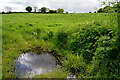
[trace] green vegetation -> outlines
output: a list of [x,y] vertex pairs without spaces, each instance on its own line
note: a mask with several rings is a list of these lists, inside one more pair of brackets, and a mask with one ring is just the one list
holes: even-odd
[[41,13],[47,13],[45,12],[49,9],[45,7],[43,7],[40,9]]
[[67,14],[45,14],[29,13],[19,14],[15,13],[17,14],[2,14],[2,56],[3,54],[2,61],[2,74],[3,78],[11,78],[15,77],[14,72],[14,61],[20,54],[21,53],[26,50],[37,47],[41,47],[44,50],[52,50],[56,51],[58,55],[65,56],[60,59],[62,61],[62,65],[64,69],[60,71],[59,70],[53,73],[50,73],[38,75],[34,76],[36,77],[49,78],[47,77],[56,78],[65,77],[71,72],[77,76],[81,78],[85,78],[83,77],[90,78],[120,78],[120,67],[119,69],[120,63],[120,52],[118,46],[119,46],[118,41],[118,32],[117,15],[116,13],[112,14],[106,13],[95,13]]
[[32,7],[29,6],[24,9],[27,10],[29,12],[33,11],[32,10]]
[[114,2],[115,1],[109,2],[108,0],[108,5],[106,2],[102,1],[102,5],[106,5],[105,6],[104,8],[101,8],[96,12],[101,13],[116,13],[114,12],[118,13],[116,12],[120,13],[120,1],[118,2],[117,0]]

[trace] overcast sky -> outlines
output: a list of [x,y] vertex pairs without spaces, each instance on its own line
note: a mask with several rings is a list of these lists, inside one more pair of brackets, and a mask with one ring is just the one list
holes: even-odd
[[26,11],[25,8],[26,6],[37,7],[39,9],[42,7],[46,7],[50,9],[55,9],[62,8],[66,11],[71,12],[83,12],[81,13],[91,12],[89,11],[93,12],[97,9],[95,8],[100,8],[100,2],[97,0],[1,0],[0,3],[0,11],[6,11],[5,8],[6,7],[11,7],[12,9],[12,11],[17,11],[15,12],[20,11]]

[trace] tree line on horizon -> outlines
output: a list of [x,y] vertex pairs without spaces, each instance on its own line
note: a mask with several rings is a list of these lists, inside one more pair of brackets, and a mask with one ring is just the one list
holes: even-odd
[[[34,12],[33,10],[34,13],[40,12],[38,13],[64,13],[64,12],[67,14],[68,14],[67,10],[66,13],[64,10],[65,9],[58,8],[57,10],[53,10],[46,7],[42,7],[41,9],[36,8],[38,7],[33,7],[33,8],[30,6],[28,6],[25,8],[26,12],[27,10],[30,14],[34,8]],[[114,5],[109,3],[109,4],[104,7],[99,9],[96,11],[93,12],[95,13],[112,13],[119,12],[120,14],[120,0],[119,2],[115,4],[114,2]],[[11,13],[12,8],[10,7],[6,7],[7,13]],[[2,12],[3,15],[5,12]],[[92,13],[92,12],[88,12],[91,13]],[[103,2],[103,4],[104,4],[104,3]],[[14,12],[13,11],[13,13],[14,13]],[[73,13],[74,13],[74,12],[73,11]]]
[[[50,9],[46,7],[42,7],[41,9],[38,9],[38,12],[45,13],[63,13],[64,11],[64,9],[59,8],[56,10],[50,10]],[[29,12],[29,13],[33,10],[31,6],[28,6],[24,9]],[[37,7],[32,7],[34,8],[34,12],[37,12]],[[68,13],[67,11],[66,13]]]
[[[56,10],[52,10],[46,7],[42,7],[41,9],[36,8],[38,7],[34,7],[32,8],[31,6],[27,6],[25,9],[28,13],[38,13],[36,12],[41,13],[64,13],[64,12],[67,14],[68,14],[67,10],[66,13],[64,10],[64,9],[59,8]],[[6,14],[11,13],[20,13],[18,12],[12,12],[12,8],[10,7],[5,7],[5,8],[7,12],[3,12],[2,10],[2,14],[5,14],[8,13]],[[33,8],[35,10],[32,12]],[[24,13],[24,12],[23,11],[23,13]]]

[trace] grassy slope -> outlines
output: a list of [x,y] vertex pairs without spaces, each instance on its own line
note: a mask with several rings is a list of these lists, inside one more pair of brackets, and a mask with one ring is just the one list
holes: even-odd
[[[112,26],[110,25],[115,26],[117,27],[116,23],[112,24],[109,22],[113,19],[110,19],[112,14],[90,14],[89,13],[83,14],[39,14],[25,13],[23,14],[3,14],[2,17],[2,43],[3,48],[2,52],[3,57],[2,62],[3,60],[3,68],[2,66],[3,72],[3,77],[9,78],[10,77],[15,77],[13,76],[14,68],[13,63],[14,61],[19,55],[23,51],[32,48],[40,46],[41,47],[44,49],[53,49],[58,51],[58,54],[63,55],[66,55],[67,57],[70,57],[71,53],[70,55],[67,55],[66,54],[68,52],[69,54],[69,47],[66,48],[68,49],[64,49],[67,45],[68,47],[70,42],[70,45],[72,41],[72,37],[74,41],[74,37],[71,36],[77,35],[79,29],[82,28],[87,28],[84,26],[88,26],[89,29],[90,25],[96,25],[100,23],[102,27],[107,25]],[[67,33],[69,37],[66,39],[69,39],[69,41],[67,40],[68,43],[64,46],[62,44],[58,44],[61,42],[58,40],[58,36],[62,31],[64,37],[65,33]],[[65,54],[62,52],[64,50],[66,51]],[[89,26],[86,24],[90,24]],[[62,48],[63,46],[63,50],[62,50],[61,46]],[[78,53],[73,52],[76,54]],[[112,18],[117,18],[115,17],[114,17]],[[77,57],[80,58],[80,56]]]

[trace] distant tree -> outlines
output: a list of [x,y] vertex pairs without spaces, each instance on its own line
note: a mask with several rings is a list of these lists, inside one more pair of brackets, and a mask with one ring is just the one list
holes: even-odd
[[59,14],[61,9],[59,8],[58,8],[57,11]]
[[96,13],[96,11],[93,12]]
[[38,12],[41,12],[41,9],[38,9]]
[[6,7],[4,8],[8,11],[6,12],[11,12],[12,8],[10,7]]
[[4,10],[3,12],[2,10],[2,14],[5,14]]
[[38,11],[37,10],[37,7],[34,7],[34,12]]
[[88,12],[91,13],[93,12]]
[[66,11],[66,14],[68,14],[68,11]]
[[62,9],[58,8],[57,11],[59,13],[63,13],[64,11],[64,9]]
[[25,8],[28,12],[31,12],[32,10],[32,8],[33,7],[29,6]]
[[40,10],[41,13],[46,13],[49,9],[45,7],[42,7]]
[[55,10],[49,10],[49,13],[57,13],[57,11]]

